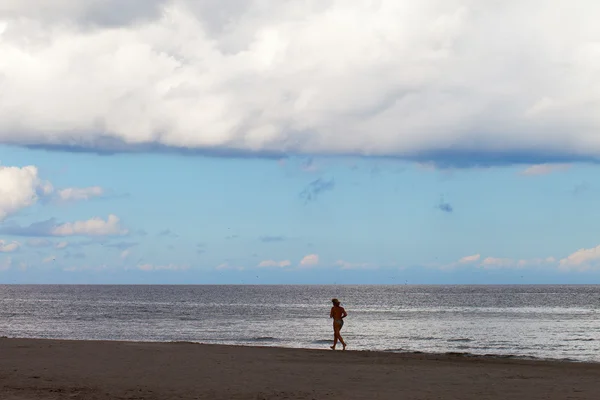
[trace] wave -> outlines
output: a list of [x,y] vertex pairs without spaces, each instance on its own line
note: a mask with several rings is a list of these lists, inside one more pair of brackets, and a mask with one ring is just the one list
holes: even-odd
[[281,340],[279,339],[274,337],[268,336],[263,336],[261,337],[254,337],[250,339],[247,339],[247,341],[254,342],[276,342]]
[[381,351],[388,352],[396,353],[413,354],[425,354],[425,352],[421,351],[417,351],[400,348],[395,348],[391,349],[385,349]]
[[316,339],[318,340],[314,340],[310,343],[315,344],[328,344],[332,343],[333,339]]
[[418,341],[427,341],[440,340],[441,338],[429,336],[402,336],[404,337],[400,337],[400,339],[404,339]]
[[452,339],[448,339],[445,341],[450,342],[471,342],[474,340],[467,338],[454,338]]

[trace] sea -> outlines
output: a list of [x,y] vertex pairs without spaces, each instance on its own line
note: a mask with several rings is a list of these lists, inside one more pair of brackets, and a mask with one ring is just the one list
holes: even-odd
[[338,297],[349,314],[341,331],[350,349],[395,352],[455,353],[467,356],[476,355],[600,362],[600,285],[478,285],[474,286],[444,285],[357,285],[353,286],[285,285],[130,285],[0,285],[0,337],[170,342],[179,341],[236,345],[326,349],[332,344],[332,322],[329,318],[332,297]]

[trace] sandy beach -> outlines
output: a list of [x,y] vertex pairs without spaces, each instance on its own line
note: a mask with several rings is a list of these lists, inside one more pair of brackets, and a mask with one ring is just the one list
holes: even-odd
[[157,343],[15,339],[2,338],[0,342],[0,398],[4,400],[67,399],[103,400],[108,399],[330,399],[552,399],[597,399],[600,388],[600,364],[469,357],[455,355],[401,354],[375,352],[316,350],[210,345],[187,343]]

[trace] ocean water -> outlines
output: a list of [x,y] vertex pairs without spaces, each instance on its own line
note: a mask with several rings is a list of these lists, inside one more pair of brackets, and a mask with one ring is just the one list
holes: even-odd
[[332,342],[332,324],[329,315],[331,297],[339,297],[348,314],[342,333],[351,350],[364,350],[480,354],[600,362],[600,286],[415,286],[411,285],[383,286],[182,286],[60,285],[24,286],[0,285],[0,336],[14,337],[146,341],[189,341],[205,343],[313,348],[327,348]]

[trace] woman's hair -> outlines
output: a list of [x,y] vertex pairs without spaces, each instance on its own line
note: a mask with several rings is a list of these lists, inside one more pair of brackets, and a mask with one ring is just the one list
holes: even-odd
[[332,301],[333,304],[340,304],[340,302],[337,298],[333,298]]

